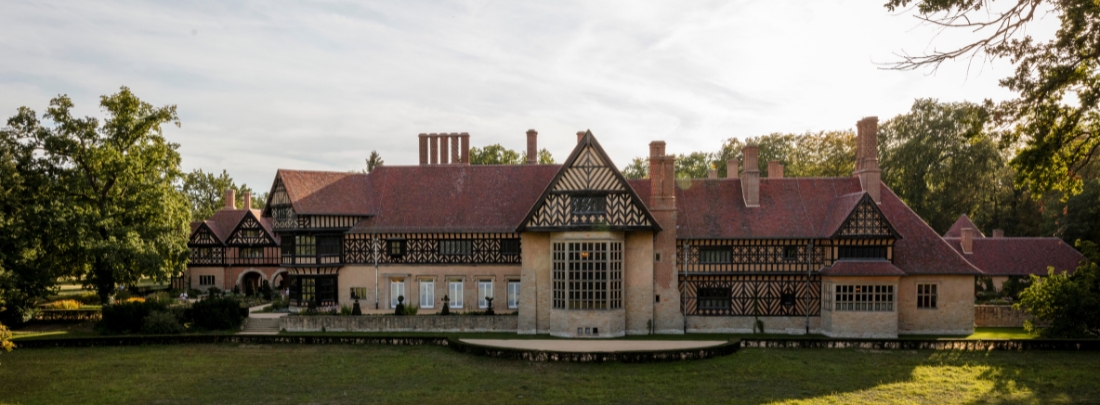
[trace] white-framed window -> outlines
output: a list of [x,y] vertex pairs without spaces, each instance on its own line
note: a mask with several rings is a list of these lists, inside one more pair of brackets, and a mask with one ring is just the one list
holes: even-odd
[[390,285],[391,289],[390,294],[391,308],[395,308],[398,304],[398,297],[405,295],[404,280],[392,280]]
[[434,280],[421,280],[419,284],[420,284],[420,308],[434,308],[434,304],[435,300],[434,295]]
[[213,275],[200,275],[199,278],[199,282],[200,286],[210,286],[215,284],[215,276]]
[[519,281],[508,281],[507,286],[507,308],[514,309],[518,308],[519,303],[520,283]]
[[894,301],[894,289],[892,285],[835,285],[835,309],[838,311],[893,311]]
[[492,280],[478,280],[478,308],[488,308],[488,302],[486,298],[493,298],[493,284]]
[[617,309],[622,307],[623,243],[619,241],[569,241],[552,243],[553,268],[552,273],[552,307],[560,309],[596,310]]
[[917,284],[917,308],[924,309],[937,309],[938,288],[936,284]]
[[448,282],[449,286],[448,287],[450,303],[449,302],[450,308],[463,308],[463,301],[464,293],[463,282],[460,280],[453,280]]

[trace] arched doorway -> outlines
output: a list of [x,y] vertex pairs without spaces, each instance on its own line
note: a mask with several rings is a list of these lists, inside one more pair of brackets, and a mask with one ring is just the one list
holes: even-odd
[[242,275],[241,288],[241,292],[250,296],[258,293],[262,284],[264,278],[259,272],[252,271]]
[[272,279],[272,287],[280,294],[285,294],[289,284],[287,281],[287,272],[283,271],[274,275]]

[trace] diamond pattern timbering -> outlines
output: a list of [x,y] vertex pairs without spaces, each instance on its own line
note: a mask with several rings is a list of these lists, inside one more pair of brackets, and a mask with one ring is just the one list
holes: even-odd
[[[715,275],[713,276],[681,276],[679,283],[684,314],[698,316],[804,316],[819,316],[821,308],[821,276],[791,275]],[[727,301],[719,302],[710,301],[709,305],[699,305],[699,289],[715,289],[725,291]]]
[[838,236],[897,236],[889,223],[875,204],[870,198],[865,197],[850,214],[848,218],[835,234]]
[[557,175],[547,187],[542,196],[534,205],[517,230],[551,231],[574,230],[626,231],[631,230],[660,230],[660,226],[653,218],[644,204],[611,161],[591,133],[587,132],[564,163]]

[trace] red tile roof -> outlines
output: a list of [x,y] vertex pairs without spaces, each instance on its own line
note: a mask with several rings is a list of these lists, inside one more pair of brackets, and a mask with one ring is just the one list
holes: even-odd
[[[750,208],[745,206],[741,191],[740,179],[697,179],[677,181],[677,238],[688,239],[827,238],[832,236],[864,194],[857,178],[802,178],[760,179],[760,207]],[[900,237],[895,243],[894,264],[908,274],[980,274],[979,270],[964,259],[915,213],[883,184],[881,201],[878,207]],[[642,199],[648,200],[650,195],[649,180],[630,180]]]
[[[1049,266],[1053,266],[1057,272],[1067,271],[1072,272],[1085,257],[1074,248],[1058,238],[1048,237],[1033,238],[1021,237],[1009,238],[975,238],[972,243],[972,253],[961,255],[988,275],[1047,275]],[[961,253],[961,238],[946,238],[945,240],[956,250]]]
[[279,169],[276,176],[282,180],[295,213],[301,215],[372,215],[370,204],[364,204],[368,199],[370,187],[369,175],[361,173],[344,172],[303,171],[295,170]]
[[828,276],[904,276],[907,274],[888,261],[882,260],[859,260],[855,261],[847,260],[838,261],[831,266],[824,269],[820,274]]
[[372,217],[362,221],[351,230],[355,233],[389,232],[514,232],[520,223],[559,170],[562,165],[425,165],[421,166],[381,166],[369,175],[369,196],[359,204],[371,207]]
[[[232,210],[220,209],[213,214],[210,218],[204,221],[191,222],[191,234],[198,230],[199,226],[205,223],[209,229],[213,232],[218,241],[224,244],[227,240],[232,232],[244,218],[247,210],[241,209]],[[256,219],[257,218],[267,233],[277,238],[272,230],[272,219],[269,217],[261,217],[261,210],[250,210]]]
[[985,236],[977,226],[965,214],[960,216],[957,220],[943,236],[946,238],[961,238],[963,228],[969,228],[973,229],[978,233],[974,234],[976,238]]

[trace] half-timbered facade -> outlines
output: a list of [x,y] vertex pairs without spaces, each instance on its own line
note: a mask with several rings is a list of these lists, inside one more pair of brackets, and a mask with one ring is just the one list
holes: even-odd
[[264,211],[223,209],[209,221],[193,224],[191,272],[222,267],[222,286],[232,287],[231,269],[265,265],[286,276],[285,290],[296,307],[330,307],[358,302],[369,311],[392,311],[400,300],[430,314],[448,305],[452,312],[481,311],[491,304],[497,312],[519,312],[518,332],[573,337],[609,337],[627,334],[713,332],[749,332],[761,326],[767,332],[821,333],[833,336],[894,336],[907,333],[968,333],[973,330],[973,279],[982,273],[940,237],[879,181],[876,140],[877,120],[860,120],[856,173],[846,178],[783,178],[781,167],[770,171],[772,178],[760,178],[755,145],[744,148],[742,162],[729,161],[730,178],[676,179],[663,141],[650,143],[650,178],[626,180],[590,132],[577,133],[577,145],[562,164],[536,165],[536,132],[528,131],[528,164],[474,166],[468,165],[468,134],[420,134],[420,165],[377,167],[371,174],[278,170]]

